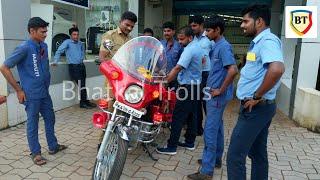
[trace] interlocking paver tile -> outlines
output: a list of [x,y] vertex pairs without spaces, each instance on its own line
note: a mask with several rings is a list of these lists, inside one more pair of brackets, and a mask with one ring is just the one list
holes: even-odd
[[40,173],[36,172],[38,173],[33,173],[29,176],[26,178],[32,178],[44,180],[48,180],[51,179],[51,176],[46,173]]
[[149,172],[143,172],[139,171],[132,177],[142,178],[150,180],[156,180],[157,178],[157,176]]
[[173,170],[177,167],[175,166],[173,166],[163,165],[159,163],[157,163],[153,166],[156,168],[162,171],[166,171]]
[[17,175],[21,177],[22,178],[24,178],[30,175],[31,174],[33,173],[29,170],[27,169],[13,169],[6,174],[10,175],[9,174],[13,175]]
[[125,164],[124,168],[123,169],[123,174],[127,175],[128,176],[133,176],[137,171],[140,167],[140,166],[133,164]]
[[0,165],[0,172],[5,173],[6,173],[13,169],[11,166],[7,165]]
[[160,170],[153,167],[141,167],[139,170],[139,172],[149,172],[157,176],[158,175],[162,172]]
[[303,180],[303,178],[295,176],[284,176],[284,180]]
[[320,178],[320,174],[307,174],[308,178],[311,180],[319,180]]
[[283,175],[286,176],[294,176],[302,178],[307,178],[307,175],[306,174],[294,171],[282,171]]
[[56,168],[52,169],[47,173],[52,177],[59,178],[64,177],[64,178],[69,176],[71,173],[72,172],[62,171],[60,169]]
[[173,178],[177,180],[181,180],[183,179],[183,175],[177,172],[173,171],[162,171],[160,175],[160,177],[164,177]]
[[21,180],[22,178],[20,176],[11,174],[7,174],[5,175],[1,175],[0,179],[7,180]]
[[87,176],[91,176],[92,175],[92,171],[84,168],[82,167],[80,167],[76,172],[80,175]]
[[192,169],[194,170],[189,169],[185,169],[180,167],[177,167],[175,170],[175,172],[177,172],[185,176],[190,175],[188,174],[192,174],[198,171],[197,169]]
[[79,174],[75,172],[71,174],[68,178],[71,180],[90,180],[91,179],[91,175],[83,176],[85,175],[79,175]]

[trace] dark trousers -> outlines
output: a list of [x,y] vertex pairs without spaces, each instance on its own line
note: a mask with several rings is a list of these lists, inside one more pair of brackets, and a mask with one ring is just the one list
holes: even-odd
[[[188,86],[179,87],[183,89],[178,89],[177,93],[179,97],[178,97],[173,114],[173,120],[171,126],[171,131],[170,138],[168,141],[168,147],[176,148],[179,141],[180,136],[182,128],[185,123],[187,124],[187,129],[185,135],[185,142],[189,144],[193,144],[196,138],[197,132],[197,117],[196,119],[197,111],[197,107],[199,103],[199,100],[197,100],[196,95],[197,86],[196,85],[192,86],[194,87]],[[188,118],[190,114],[192,118]],[[179,98],[183,98],[186,97],[186,99],[181,99]],[[192,92],[191,88],[195,92]],[[192,93],[194,97],[191,96]]]
[[168,88],[173,89],[171,90],[176,91],[179,85],[177,80],[175,80],[171,81],[168,85]]
[[248,156],[252,160],[251,169],[251,180],[268,180],[268,160],[267,147],[268,129],[271,123],[272,119],[275,114],[276,110],[276,104],[274,103],[268,104],[264,103],[260,103],[253,107],[251,112],[248,112],[248,109],[244,109],[243,105],[240,106],[240,111],[237,123],[233,131],[231,138],[228,152],[227,157],[227,171],[229,180],[246,180],[246,157]]
[[202,99],[204,98],[203,88],[207,86],[206,85],[209,73],[208,71],[203,71],[202,73],[201,90],[200,94],[201,100],[198,102],[200,103],[198,107],[198,113],[197,117],[198,119],[197,118],[198,126],[197,132],[200,136],[203,132],[203,111],[202,111],[203,109],[206,115],[206,101]]
[[[86,69],[84,64],[82,63],[80,64],[69,64],[69,73],[72,81],[76,81],[74,82],[79,86],[80,86],[80,104],[88,102],[87,101],[87,92],[85,86],[86,88],[86,81],[85,83],[86,75]],[[80,85],[79,84],[80,82]]]

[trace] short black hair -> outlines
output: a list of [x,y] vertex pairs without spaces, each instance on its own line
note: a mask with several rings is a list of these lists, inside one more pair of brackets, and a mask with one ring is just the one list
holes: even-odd
[[125,20],[129,20],[135,23],[137,22],[137,17],[134,13],[130,11],[127,11],[123,13],[121,17],[121,21]]
[[268,5],[264,4],[253,4],[253,5],[246,7],[248,8],[243,9],[241,15],[243,16],[247,14],[248,12],[249,17],[253,18],[255,20],[259,19],[257,18],[262,18],[265,22],[268,27],[270,25],[271,15],[270,7]]
[[69,35],[70,35],[74,32],[79,32],[79,29],[77,27],[73,27],[69,29]]
[[48,26],[50,24],[39,17],[33,17],[29,19],[28,24],[28,31],[30,34],[30,29],[32,28],[37,30],[39,28],[43,28]]
[[172,30],[175,30],[175,26],[173,22],[169,21],[168,21],[164,23],[162,27],[162,29],[168,28]]
[[190,16],[189,19],[189,24],[193,23],[198,24],[199,24],[199,25],[204,23],[204,18],[203,17],[199,15],[194,15],[196,16]]
[[193,36],[194,35],[192,30],[190,26],[185,26],[181,28],[180,28],[178,32],[178,34],[183,34],[188,37]]
[[144,33],[151,33],[153,37],[154,34],[153,30],[150,28],[145,28],[143,32]]
[[218,26],[220,29],[220,34],[224,34],[223,33],[225,29],[225,22],[223,18],[219,16],[214,16],[209,19],[207,19],[204,23],[204,28],[209,28],[216,29]]

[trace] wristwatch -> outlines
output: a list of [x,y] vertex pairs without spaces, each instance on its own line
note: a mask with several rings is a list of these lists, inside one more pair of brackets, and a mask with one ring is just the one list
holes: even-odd
[[262,99],[261,95],[260,97],[256,96],[256,92],[254,92],[253,96],[253,100],[261,100]]

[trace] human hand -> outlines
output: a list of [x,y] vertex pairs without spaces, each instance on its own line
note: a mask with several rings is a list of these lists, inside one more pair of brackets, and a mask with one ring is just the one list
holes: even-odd
[[24,103],[26,101],[26,97],[24,91],[20,90],[21,91],[17,91],[17,96],[20,104]]
[[221,94],[221,90],[219,89],[211,89],[211,94],[213,97],[218,96]]
[[248,111],[251,112],[252,108],[260,102],[262,100],[257,100],[252,99],[248,100],[247,102],[245,102],[244,106],[245,110],[247,108],[249,108]]

